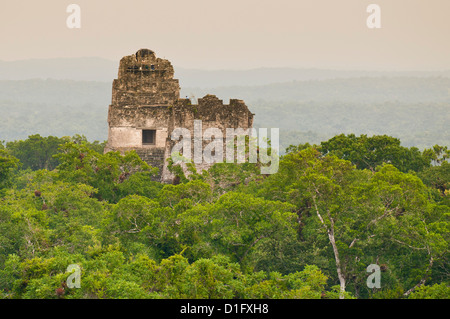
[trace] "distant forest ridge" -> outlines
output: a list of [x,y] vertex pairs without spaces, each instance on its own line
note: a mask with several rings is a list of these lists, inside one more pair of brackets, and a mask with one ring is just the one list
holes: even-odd
[[[182,87],[181,95],[197,98],[208,94],[215,94],[227,104],[229,98],[243,99],[255,115],[255,127],[280,127],[280,141],[282,150],[292,144],[307,143],[319,143],[341,133],[349,133],[373,135],[388,135],[400,138],[404,146],[414,146],[424,149],[436,144],[450,146],[450,78],[438,76],[428,77],[369,77],[298,81],[248,86],[218,86],[213,88],[191,87]],[[107,139],[107,112],[111,99],[112,81],[102,82],[47,79],[33,79],[31,80],[0,80],[0,140],[12,141],[18,139],[26,139],[28,135],[37,134],[44,136],[72,136],[76,134],[84,134],[90,141],[97,140],[102,141]]]
[[[450,77],[450,70],[436,71],[389,71],[340,70],[309,68],[274,68],[264,67],[245,70],[207,70],[183,68],[174,64],[175,78],[179,79],[182,88],[193,87],[211,88],[221,86],[250,86],[295,81],[322,80],[340,78],[371,77],[432,77],[436,76],[445,77]],[[43,79],[57,79],[66,80],[112,82],[117,77],[119,62],[101,58],[91,57],[85,58],[70,58],[36,59],[12,61],[0,61],[0,80],[21,80],[38,78]]]

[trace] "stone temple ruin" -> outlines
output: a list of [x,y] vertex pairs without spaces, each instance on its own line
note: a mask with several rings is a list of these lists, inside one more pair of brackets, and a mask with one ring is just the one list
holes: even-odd
[[[231,99],[228,105],[213,95],[208,95],[198,99],[198,104],[192,104],[189,99],[180,98],[180,90],[179,81],[174,78],[174,70],[169,60],[156,57],[155,53],[148,49],[141,49],[134,54],[121,58],[118,74],[118,78],[113,80],[112,99],[108,114],[108,141],[104,151],[124,151],[135,150],[142,160],[159,169],[158,179],[166,183],[171,183],[174,177],[167,167],[172,148],[175,143],[171,138],[171,133],[176,128],[187,128],[194,137],[194,120],[202,120],[202,131],[211,128],[219,128],[223,133],[224,138],[226,128],[236,128],[249,129],[253,127],[253,120],[254,116],[242,100]],[[202,163],[196,165],[197,170],[206,169],[212,164]]]

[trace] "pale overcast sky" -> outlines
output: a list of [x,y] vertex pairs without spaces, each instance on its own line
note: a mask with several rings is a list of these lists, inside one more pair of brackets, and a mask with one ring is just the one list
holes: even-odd
[[[450,0],[219,0],[69,0],[2,0],[0,6],[0,59],[5,61],[39,58],[72,57],[100,57],[118,61],[122,56],[132,54],[140,48],[148,48],[154,50],[158,56],[171,60],[174,65],[189,68],[216,69],[244,69],[262,67],[299,67],[388,70],[437,70],[450,69]],[[66,7],[73,2],[81,7],[81,29],[69,29],[66,25]],[[367,14],[366,9],[371,2],[381,6],[381,29],[369,29],[366,25]]]

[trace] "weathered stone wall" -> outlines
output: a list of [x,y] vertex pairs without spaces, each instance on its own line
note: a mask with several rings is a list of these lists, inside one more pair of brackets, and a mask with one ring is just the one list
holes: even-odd
[[202,120],[203,129],[214,127],[218,128],[224,131],[227,128],[241,128],[245,129],[253,127],[253,118],[254,114],[250,112],[248,108],[242,100],[231,99],[229,105],[223,104],[222,100],[218,99],[215,95],[207,95],[204,97],[198,99],[198,104],[191,105],[188,99],[179,99],[174,105],[174,123],[175,127],[184,127],[192,131],[193,131],[194,119]]
[[140,158],[144,161],[150,164],[151,166],[156,167],[159,169],[159,175],[155,177],[155,180],[159,180],[160,181],[164,170],[164,166],[167,166],[167,163],[165,163],[165,148],[155,148],[151,149],[136,149],[136,151]]
[[[203,135],[207,129],[214,128],[221,129],[223,138],[222,143],[223,147],[222,154],[222,159],[225,163],[226,157],[226,130],[230,128],[247,130],[253,127],[253,120],[254,114],[250,112],[248,108],[242,100],[231,99],[229,104],[223,104],[223,101],[219,99],[214,95],[208,95],[198,99],[198,104],[191,104],[188,99],[180,99],[173,105],[173,119],[172,124],[169,128],[169,132],[178,127],[185,128],[190,131],[191,140],[191,159],[194,160],[194,120],[201,120],[201,134]],[[201,163],[195,163],[197,171],[207,170],[212,164],[204,161]],[[170,151],[177,142],[170,140],[170,134],[167,142],[170,150],[165,155],[170,157]],[[163,180],[170,181],[173,176],[165,169],[162,176]],[[202,150],[210,143],[206,141],[202,141]],[[186,165],[182,164],[184,171],[187,172]],[[213,138],[218,139],[215,135]]]
[[131,106],[138,105],[142,106],[149,105],[169,105],[179,98],[179,84],[178,80],[173,78],[174,74],[174,70],[171,64],[168,60],[157,58],[153,51],[146,49],[140,49],[136,54],[124,57],[121,59],[119,67],[118,78],[113,81],[112,105],[121,106]]
[[[144,106],[124,107],[111,105],[109,108],[108,117],[109,130],[108,145],[112,149],[133,147],[134,148],[145,147],[143,148],[154,147],[165,147],[166,140],[168,136],[168,129],[172,115],[172,110],[166,106]],[[156,145],[142,145],[142,129],[149,129],[156,130]]]

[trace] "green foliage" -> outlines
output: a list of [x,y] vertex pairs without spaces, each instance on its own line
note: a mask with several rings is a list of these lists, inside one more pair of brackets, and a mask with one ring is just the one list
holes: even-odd
[[106,142],[100,143],[98,141],[88,142],[85,136],[76,135],[72,137],[65,137],[59,138],[54,136],[42,137],[38,134],[31,135],[25,140],[12,141],[7,143],[6,147],[10,154],[20,160],[22,164],[22,169],[40,170],[41,169],[54,170],[60,162],[53,156],[59,153],[60,146],[68,142],[72,142],[76,144],[83,144],[88,148],[98,153],[102,153]]
[[342,274],[341,285],[345,285],[345,278],[354,278],[352,284],[359,294],[367,296],[369,292],[365,286],[365,276],[361,276],[364,268],[378,260],[382,263],[388,263],[391,270],[385,281],[391,286],[401,281],[406,291],[423,278],[428,278],[429,265],[436,261],[445,262],[449,240],[447,226],[448,209],[443,206],[434,206],[433,202],[429,202],[429,191],[419,178],[411,174],[402,173],[392,165],[383,165],[374,172],[367,170],[358,170],[348,162],[331,155],[324,156],[314,148],[302,148],[302,150],[289,153],[281,159],[279,172],[266,179],[255,191],[266,198],[290,202],[297,207],[301,225],[301,239],[306,245],[302,247],[326,246],[329,238],[328,249],[311,252],[305,261],[309,263],[321,264],[321,260],[318,256],[322,255],[331,262],[320,267],[328,274],[335,272]]
[[[210,170],[199,173],[193,170],[175,185],[163,184],[152,180],[156,171],[140,160],[136,153],[102,153],[100,144],[87,142],[84,137],[77,136],[63,144],[55,157],[61,163],[53,170],[19,169],[19,161],[11,155],[9,148],[0,150],[0,168],[3,190],[0,196],[0,298],[74,299],[89,298],[139,299],[156,298],[302,298],[314,299],[355,298],[449,298],[448,255],[450,224],[448,161],[445,148],[438,146],[423,152],[401,147],[398,140],[384,136],[371,138],[340,135],[321,145],[302,144],[290,147],[287,154],[280,158],[279,172],[262,176],[256,164],[216,164]],[[381,270],[381,288],[368,289],[366,267],[377,263]],[[69,288],[67,266],[77,264],[81,270],[81,288]],[[35,147],[30,138],[23,150]],[[404,161],[405,156],[415,161]]]
[[445,197],[447,192],[450,190],[450,162],[444,161],[441,165],[437,166],[432,166],[428,168],[421,172],[420,172],[419,176],[423,181],[427,185],[436,189],[439,191],[440,195]]
[[157,198],[163,186],[160,182],[154,181],[154,174],[150,171],[145,171],[141,172],[136,172],[131,175],[121,183],[117,184],[117,192],[120,198],[126,197],[128,195],[139,195],[144,196],[150,198]]
[[[77,144],[73,142],[68,142],[60,147],[61,153],[54,155],[61,162],[57,168],[62,179],[77,183],[82,183],[90,185],[98,189],[98,198],[112,202],[117,202],[121,196],[120,189],[124,193],[130,193],[129,186],[125,186],[119,187],[119,185],[126,181],[129,176],[137,172],[146,172],[150,174],[157,174],[157,168],[151,168],[148,164],[141,160],[135,151],[128,152],[123,156],[118,152],[109,152],[105,154],[101,154],[93,150],[85,143]],[[140,191],[146,192],[141,189]]]
[[440,284],[435,284],[431,286],[424,285],[419,287],[415,291],[410,294],[409,299],[450,299],[450,286],[446,283],[442,283]]
[[366,135],[362,135],[358,137],[353,134],[346,135],[341,134],[321,143],[318,148],[323,155],[335,155],[340,158],[350,161],[359,169],[369,169],[373,171],[380,165],[384,163],[388,163],[393,165],[403,172],[407,172],[411,170],[417,172],[422,170],[430,166],[429,152],[421,153],[418,148],[414,147],[409,148],[401,146],[399,139],[384,135],[382,136],[377,135],[370,137]]
[[51,170],[55,169],[58,164],[58,160],[52,157],[52,156],[57,153],[60,145],[68,141],[68,138],[60,138],[52,136],[46,137],[42,137],[38,134],[27,137],[29,139],[9,142],[6,145],[11,154],[19,159],[23,165],[24,169],[31,168],[29,169],[35,170],[46,169]]
[[206,181],[210,183],[214,193],[220,195],[230,191],[237,190],[244,185],[248,184],[253,180],[257,179],[259,175],[260,169],[257,164],[249,163],[236,164],[222,163],[215,163],[208,171],[204,173]]
[[2,149],[0,149],[0,190],[7,185],[8,180],[11,175],[11,171],[16,168],[18,168],[19,163],[18,159],[12,156]]
[[103,153],[106,145],[106,141],[100,142],[96,140],[90,143],[86,137],[86,136],[77,134],[72,137],[68,139],[76,144],[83,144],[87,146],[90,149],[98,153]]
[[267,239],[276,239],[286,237],[295,237],[295,221],[296,215],[292,213],[293,207],[286,203],[269,201],[249,195],[238,193],[230,192],[220,197],[210,208],[213,230],[211,235],[220,248],[232,253],[235,258],[245,265],[247,259],[252,259],[253,251],[264,247]]
[[325,291],[325,285],[327,281],[327,277],[315,266],[307,265],[302,272],[294,272],[284,276],[276,272],[272,272],[268,274],[268,277],[253,284],[244,290],[247,298],[262,299],[271,298],[278,299],[284,298],[293,299],[320,299]]
[[172,256],[157,263],[144,254],[133,255],[126,261],[121,251],[111,250],[93,259],[87,259],[77,255],[77,264],[81,267],[82,275],[79,288],[68,288],[67,279],[70,273],[61,265],[71,261],[65,251],[55,251],[54,258],[38,258],[22,261],[15,255],[11,255],[0,274],[2,275],[0,283],[5,290],[4,297],[9,298],[16,297],[38,299],[106,298],[121,299],[179,298],[209,299],[256,298],[280,298],[319,299],[323,295],[327,279],[316,266],[306,266],[303,271],[285,275],[274,272],[267,275],[262,272],[245,274],[240,269],[239,264],[231,262],[226,256],[218,255],[208,259],[202,258],[192,263],[179,254]]
[[211,190],[209,184],[204,183],[200,180],[194,180],[183,184],[173,185],[165,185],[159,193],[159,202],[164,206],[168,206],[173,208],[177,204],[184,199],[189,199],[193,203],[206,202],[211,199]]
[[188,267],[187,267],[184,275],[185,277],[185,296],[187,297],[199,299],[229,299],[233,298],[239,289],[240,284],[239,279],[233,279],[242,276],[239,265],[230,263],[228,258],[219,255],[209,259],[200,258]]

